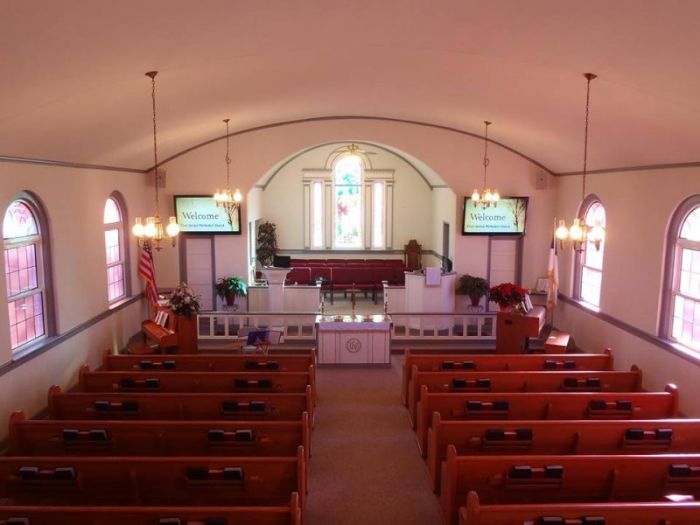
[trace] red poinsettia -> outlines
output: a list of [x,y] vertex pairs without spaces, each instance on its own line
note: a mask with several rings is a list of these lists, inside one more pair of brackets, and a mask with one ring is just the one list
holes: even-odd
[[512,283],[502,283],[489,289],[489,299],[503,307],[516,305],[522,302],[527,294],[526,290],[520,286]]

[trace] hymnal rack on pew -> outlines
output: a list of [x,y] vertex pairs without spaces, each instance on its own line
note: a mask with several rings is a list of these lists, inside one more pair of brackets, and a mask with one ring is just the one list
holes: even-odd
[[159,351],[164,353],[171,352],[178,347],[177,318],[169,308],[158,306],[156,310],[154,317],[142,322],[142,331],[147,340],[156,341]]

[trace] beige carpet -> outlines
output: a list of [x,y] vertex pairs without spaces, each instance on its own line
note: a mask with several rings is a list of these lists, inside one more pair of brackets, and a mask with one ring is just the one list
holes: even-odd
[[394,356],[392,369],[322,368],[318,370],[318,401],[315,430],[312,435],[312,453],[305,525],[440,525],[442,521],[437,499],[431,491],[427,469],[417,450],[414,433],[409,426],[406,410],[400,399],[400,366],[403,356]]

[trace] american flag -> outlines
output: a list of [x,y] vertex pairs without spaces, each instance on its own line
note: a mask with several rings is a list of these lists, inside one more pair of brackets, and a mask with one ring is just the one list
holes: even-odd
[[144,244],[142,248],[138,266],[138,275],[144,279],[146,285],[145,294],[150,303],[154,306],[157,305],[158,300],[156,283],[155,278],[155,270],[151,248],[148,244]]
[[557,244],[553,235],[551,243],[548,266],[547,279],[548,277],[547,302],[547,306],[552,312],[553,317],[553,307],[556,306],[558,298],[559,280]]

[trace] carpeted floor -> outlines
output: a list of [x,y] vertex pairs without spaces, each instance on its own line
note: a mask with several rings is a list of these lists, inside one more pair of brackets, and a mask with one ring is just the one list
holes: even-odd
[[431,491],[427,469],[417,451],[415,436],[408,423],[407,412],[400,399],[400,366],[403,356],[394,356],[392,368],[373,369],[353,368],[322,368],[318,370],[318,400],[315,428],[312,435],[312,455],[310,467],[309,494],[305,516],[305,525],[440,525],[442,521],[437,498]]

